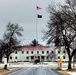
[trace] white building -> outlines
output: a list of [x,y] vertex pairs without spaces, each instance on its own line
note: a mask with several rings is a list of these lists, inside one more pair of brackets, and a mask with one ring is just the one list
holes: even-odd
[[53,46],[22,46],[21,49],[22,50],[16,51],[10,55],[9,60],[9,62],[13,62],[26,61],[34,62],[37,58],[38,59],[41,61],[58,61],[61,57],[63,61],[68,61],[68,57],[66,52],[64,48],[63,47],[61,48],[57,48]]

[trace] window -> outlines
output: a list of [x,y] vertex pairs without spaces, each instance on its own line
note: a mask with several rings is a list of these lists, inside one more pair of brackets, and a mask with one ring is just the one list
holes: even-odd
[[48,57],[47,58],[48,60]]
[[31,54],[33,54],[33,51],[31,51]]
[[17,57],[14,58],[17,59]]
[[44,56],[40,57],[43,59],[44,59]]
[[48,55],[49,51],[47,51],[47,53]]
[[44,51],[42,51],[42,54],[44,54]]
[[60,53],[60,51],[57,52]]
[[37,51],[37,54],[39,54],[39,51]]
[[10,59],[12,59],[12,57],[10,55]]
[[22,51],[22,54],[24,54],[24,51]]
[[50,52],[53,53],[53,52],[54,51]]
[[65,56],[63,56],[63,59],[65,59]]
[[26,58],[29,59],[29,57]]
[[34,59],[34,56],[31,56],[31,59]]
[[27,55],[29,53],[27,50]]
[[58,56],[58,59],[60,59],[60,56]]
[[17,54],[17,51],[15,51],[15,54]]
[[62,52],[65,53],[65,50]]

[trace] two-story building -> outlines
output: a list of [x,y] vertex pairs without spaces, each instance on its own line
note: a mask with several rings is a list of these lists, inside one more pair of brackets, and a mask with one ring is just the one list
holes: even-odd
[[53,46],[21,46],[20,50],[16,51],[10,55],[9,60],[9,62],[13,62],[26,61],[33,62],[37,59],[40,61],[46,61],[44,62],[51,61],[58,61],[61,57],[63,61],[68,61],[68,57],[65,49],[63,48],[65,47],[57,48]]

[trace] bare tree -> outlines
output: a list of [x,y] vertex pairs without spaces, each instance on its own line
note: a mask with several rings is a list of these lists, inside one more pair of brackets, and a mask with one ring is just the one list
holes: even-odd
[[4,53],[3,53],[5,42],[2,40],[0,40],[0,62],[2,62],[2,58]]
[[4,37],[3,41],[0,42],[2,52],[4,53],[2,54],[5,54],[7,58],[7,62],[8,62],[10,54],[14,52],[14,51],[19,49],[18,48],[17,46],[18,46],[20,42],[17,38],[17,36],[22,36],[21,31],[22,33],[23,29],[21,26],[20,28],[18,24],[8,23],[6,30],[6,31],[3,37]]
[[[44,34],[44,38],[42,39],[48,39],[47,44],[50,44],[52,42],[57,43],[61,43],[60,42],[64,45],[68,55],[69,60],[68,61],[68,69],[71,69],[71,66],[72,58],[76,52],[76,48],[72,46],[74,45],[73,42],[75,41],[76,37],[76,7],[75,3],[76,1],[74,0],[66,0],[66,4],[64,5],[59,5],[59,9],[57,6],[57,9],[51,6],[48,7],[48,10],[50,14],[50,19],[47,26],[48,30],[49,31],[45,31]],[[56,40],[60,40],[56,42],[54,42],[56,38]]]

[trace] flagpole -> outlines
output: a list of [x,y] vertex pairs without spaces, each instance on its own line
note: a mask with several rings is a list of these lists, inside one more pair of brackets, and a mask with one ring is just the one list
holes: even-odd
[[37,39],[38,35],[38,34],[37,30],[38,32],[37,27],[37,18],[42,18],[42,15],[38,15],[37,12],[37,10],[43,9],[41,8],[36,5],[36,51],[37,49],[37,43],[38,37]]
[[37,49],[37,4],[36,6],[36,51]]

